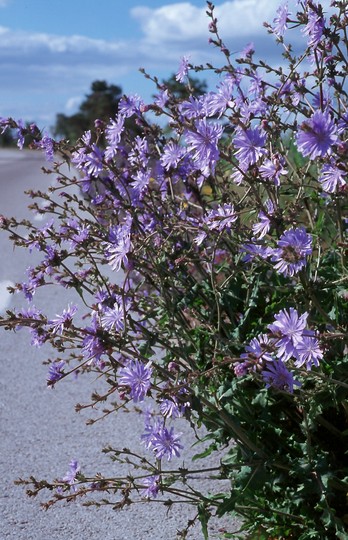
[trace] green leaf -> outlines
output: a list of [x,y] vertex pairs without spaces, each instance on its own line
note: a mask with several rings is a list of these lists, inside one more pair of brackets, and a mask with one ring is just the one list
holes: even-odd
[[213,443],[208,447],[203,451],[203,452],[195,454],[192,458],[192,461],[196,461],[196,460],[204,458],[209,456],[212,452],[216,451],[217,447],[215,443]]
[[199,504],[198,509],[198,518],[201,524],[202,530],[204,536],[204,540],[209,540],[208,531],[208,523],[211,515],[204,504]]

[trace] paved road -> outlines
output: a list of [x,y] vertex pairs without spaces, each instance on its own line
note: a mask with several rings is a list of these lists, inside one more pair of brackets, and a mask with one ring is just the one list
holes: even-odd
[[[32,473],[39,478],[55,478],[65,474],[71,459],[78,459],[84,472],[89,474],[99,471],[105,474],[117,474],[117,466],[99,451],[105,445],[110,444],[116,447],[131,447],[139,450],[139,435],[142,431],[143,421],[136,413],[116,415],[86,428],[85,421],[90,415],[74,412],[76,402],[87,403],[91,392],[98,387],[98,382],[83,376],[80,380],[66,380],[51,390],[46,387],[47,367],[41,363],[50,354],[46,348],[37,349],[30,346],[29,335],[25,329],[16,333],[4,331],[0,328],[0,367],[0,472],[1,478],[0,501],[0,540],[10,539],[17,540],[145,540],[176,539],[176,530],[185,524],[185,519],[194,516],[194,510],[184,506],[176,506],[169,514],[163,505],[139,504],[115,513],[110,507],[84,507],[78,503],[67,505],[56,505],[46,512],[39,507],[40,500],[27,498],[22,487],[14,486],[14,480],[19,477],[26,478]],[[42,189],[48,185],[50,178],[39,171],[43,163],[38,153],[0,152],[0,215],[27,217],[30,213],[26,208],[29,199],[22,192],[29,187]],[[19,307],[23,305],[23,300],[16,296],[10,298],[6,292],[6,285],[12,282],[23,281],[25,268],[34,263],[35,255],[31,255],[25,250],[13,249],[5,233],[0,231],[0,310],[4,310],[6,306]],[[35,296],[35,305],[50,305],[54,313],[58,313],[69,301],[67,292],[53,288]],[[222,537],[218,530],[223,524],[215,521],[211,528],[211,538],[216,539]],[[202,535],[197,525],[187,538],[194,540],[201,540]],[[184,425],[186,447],[190,447],[190,435]]]

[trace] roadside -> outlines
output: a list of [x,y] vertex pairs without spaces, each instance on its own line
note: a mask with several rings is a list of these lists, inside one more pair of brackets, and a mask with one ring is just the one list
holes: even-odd
[[[17,478],[27,478],[32,474],[40,479],[64,476],[72,459],[77,459],[86,475],[98,472],[117,475],[119,467],[100,451],[106,445],[120,448],[128,447],[140,450],[139,437],[143,430],[143,419],[135,413],[113,415],[91,426],[84,425],[89,417],[97,417],[98,411],[89,409],[78,414],[74,410],[77,402],[88,403],[92,390],[102,391],[102,382],[87,376],[63,381],[52,390],[46,387],[47,367],[41,363],[51,354],[45,346],[39,349],[30,346],[30,338],[25,328],[15,333],[0,329],[1,340],[0,365],[2,375],[0,379],[0,469],[3,489],[0,495],[0,539],[27,540],[112,540],[175,540],[177,528],[183,528],[189,518],[194,517],[194,509],[184,505],[174,505],[170,511],[162,504],[138,504],[117,512],[110,507],[83,507],[81,502],[70,504],[57,504],[45,513],[39,506],[44,498],[30,499],[26,497],[23,488],[13,485]],[[15,161],[8,152],[0,153],[0,178],[2,193],[0,200],[0,214],[28,217],[31,213],[25,208],[29,200],[23,193],[26,188],[46,188],[50,180],[39,171],[43,163],[40,155],[16,152]],[[0,248],[2,255],[0,267],[0,285],[3,289],[1,307],[19,308],[26,302],[18,296],[9,297],[5,291],[5,282],[24,281],[26,268],[34,264],[37,254],[12,248],[6,234],[0,231]],[[37,307],[49,305],[52,313],[59,313],[71,300],[69,292],[61,288],[47,288],[35,294],[34,302]],[[183,421],[180,430],[185,432],[183,440],[189,456],[199,450],[189,450],[193,440],[187,423]],[[222,538],[219,530],[225,523],[217,519],[211,526],[211,539]],[[203,536],[198,525],[193,527],[187,538],[191,540],[202,540]],[[185,466],[190,462],[185,452]],[[177,466],[181,465],[183,461],[177,460]]]

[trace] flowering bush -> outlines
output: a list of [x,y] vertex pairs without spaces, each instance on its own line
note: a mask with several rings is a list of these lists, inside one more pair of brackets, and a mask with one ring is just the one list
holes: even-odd
[[[0,323],[8,329],[28,326],[35,347],[49,342],[60,354],[48,367],[48,385],[52,386],[73,373],[98,372],[108,388],[103,396],[92,395],[93,403],[115,399],[107,415],[132,402],[140,409],[144,405],[144,432],[139,435],[144,446],[144,456],[129,449],[103,449],[115,460],[134,465],[134,474],[125,477],[89,476],[74,459],[65,477],[53,481],[23,480],[32,496],[44,488],[53,491],[46,508],[60,500],[73,500],[81,496],[96,496],[95,504],[112,504],[118,508],[132,502],[131,495],[171,502],[175,496],[195,507],[206,539],[209,515],[241,515],[244,529],[253,538],[348,539],[348,479],[347,456],[348,425],[346,207],[348,160],[348,96],[345,82],[348,72],[347,3],[333,0],[326,13],[319,2],[298,2],[298,12],[290,13],[286,4],[280,7],[268,29],[283,50],[283,65],[277,68],[255,59],[252,45],[233,57],[220,37],[212,3],[207,2],[211,43],[221,50],[226,66],[191,66],[186,56],[182,61],[176,79],[190,90],[190,71],[213,70],[220,77],[216,89],[201,96],[179,100],[153,77],[158,93],[154,103],[146,105],[137,94],[121,98],[118,112],[106,125],[96,119],[95,132],[87,131],[75,147],[41,134],[36,126],[25,127],[11,119],[1,119],[2,128],[18,128],[20,147],[29,133],[34,148],[43,148],[57,178],[48,193],[30,192],[33,210],[51,219],[42,227],[2,216],[2,228],[10,233],[14,244],[41,253],[41,261],[14,290],[22,292],[30,304],[19,311],[9,311]],[[176,426],[176,418],[185,417],[194,431],[203,424],[206,428],[205,451],[194,457],[199,460],[216,453],[215,481],[224,480],[224,487],[206,495],[191,484],[191,476],[207,475],[207,469],[180,466],[186,454]],[[76,293],[81,300],[53,318],[37,309],[33,301],[37,289],[53,282]],[[305,46],[295,55],[285,36],[292,29]],[[125,120],[132,117],[143,133],[136,136],[124,128]],[[64,163],[71,162],[77,172],[72,179],[62,172]],[[166,118],[170,129],[164,130],[156,124],[156,116]],[[190,524],[180,533],[184,539]],[[237,537],[226,530],[225,538]]]

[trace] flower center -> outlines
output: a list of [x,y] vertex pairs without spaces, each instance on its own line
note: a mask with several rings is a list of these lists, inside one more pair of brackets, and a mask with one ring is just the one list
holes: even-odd
[[290,245],[285,247],[282,250],[282,258],[287,262],[292,263],[296,263],[300,261],[301,261],[302,257],[300,252],[295,248]]

